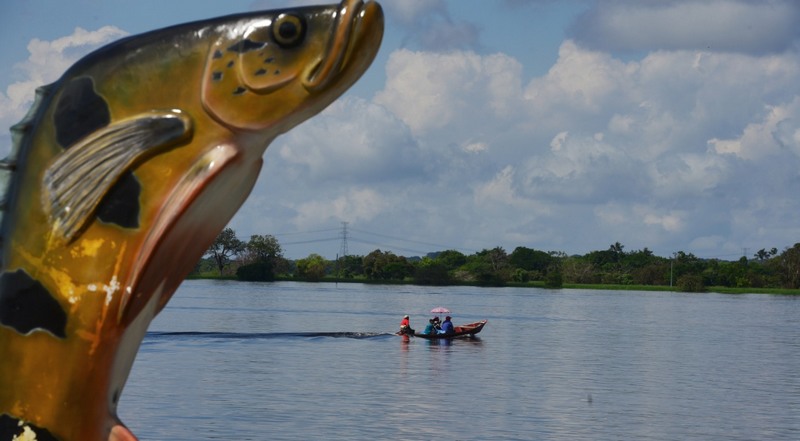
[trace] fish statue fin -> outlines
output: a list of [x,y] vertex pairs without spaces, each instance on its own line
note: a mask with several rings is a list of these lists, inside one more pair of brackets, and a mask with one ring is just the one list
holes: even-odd
[[74,239],[86,224],[102,199],[123,174],[148,157],[189,137],[192,131],[191,121],[186,115],[177,110],[150,112],[125,119],[97,130],[77,142],[61,153],[45,172],[44,181],[46,190],[43,194],[44,204],[49,207],[54,224],[68,241]]

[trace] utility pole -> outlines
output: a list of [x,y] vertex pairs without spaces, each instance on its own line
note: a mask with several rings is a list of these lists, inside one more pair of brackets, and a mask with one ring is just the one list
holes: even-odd
[[347,241],[348,237],[348,229],[347,231],[348,222],[342,221],[342,229],[340,233],[341,242],[340,247],[339,258],[345,259],[348,254],[348,245]]

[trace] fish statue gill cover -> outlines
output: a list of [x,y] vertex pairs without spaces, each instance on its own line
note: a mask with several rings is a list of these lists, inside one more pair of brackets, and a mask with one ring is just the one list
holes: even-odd
[[179,25],[118,40],[80,59],[55,83],[39,88],[32,108],[20,123],[11,128],[14,144],[10,156],[0,163],[0,441],[25,440],[91,441],[137,439],[116,417],[117,403],[147,327],[248,196],[261,170],[263,152],[274,138],[321,111],[343,93],[364,73],[376,55],[383,35],[383,12],[375,1],[345,0],[339,4],[240,14]]

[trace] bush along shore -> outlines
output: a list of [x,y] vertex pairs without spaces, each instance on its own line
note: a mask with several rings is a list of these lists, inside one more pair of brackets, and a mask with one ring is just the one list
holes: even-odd
[[648,249],[628,251],[618,242],[603,250],[577,255],[518,247],[508,254],[503,248],[485,249],[470,256],[453,249],[435,252],[422,257],[406,257],[378,249],[364,256],[348,255],[330,261],[315,253],[297,261],[283,258],[281,246],[273,236],[252,235],[249,242],[239,241],[232,229],[225,229],[198,263],[189,278],[217,278],[247,281],[269,281],[282,280],[348,283],[408,284],[442,286],[460,285],[479,286],[507,286],[557,289],[562,288],[697,292],[800,294],[800,243],[779,252],[776,248],[759,250],[750,258],[744,256],[736,260],[705,259],[680,251],[669,257],[656,256]]

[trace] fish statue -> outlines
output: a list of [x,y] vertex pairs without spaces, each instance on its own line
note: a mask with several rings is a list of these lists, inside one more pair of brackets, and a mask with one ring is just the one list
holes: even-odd
[[374,1],[344,0],[340,4],[238,14],[169,27],[122,39],[90,53],[70,67],[55,83],[38,88],[33,106],[21,122],[12,127],[13,151],[0,165],[0,441],[51,441],[136,440],[135,436],[119,420],[116,408],[137,352],[151,322],[251,192],[262,165],[262,154],[272,140],[319,112],[344,93],[365,72],[378,52],[385,23],[380,5]]

